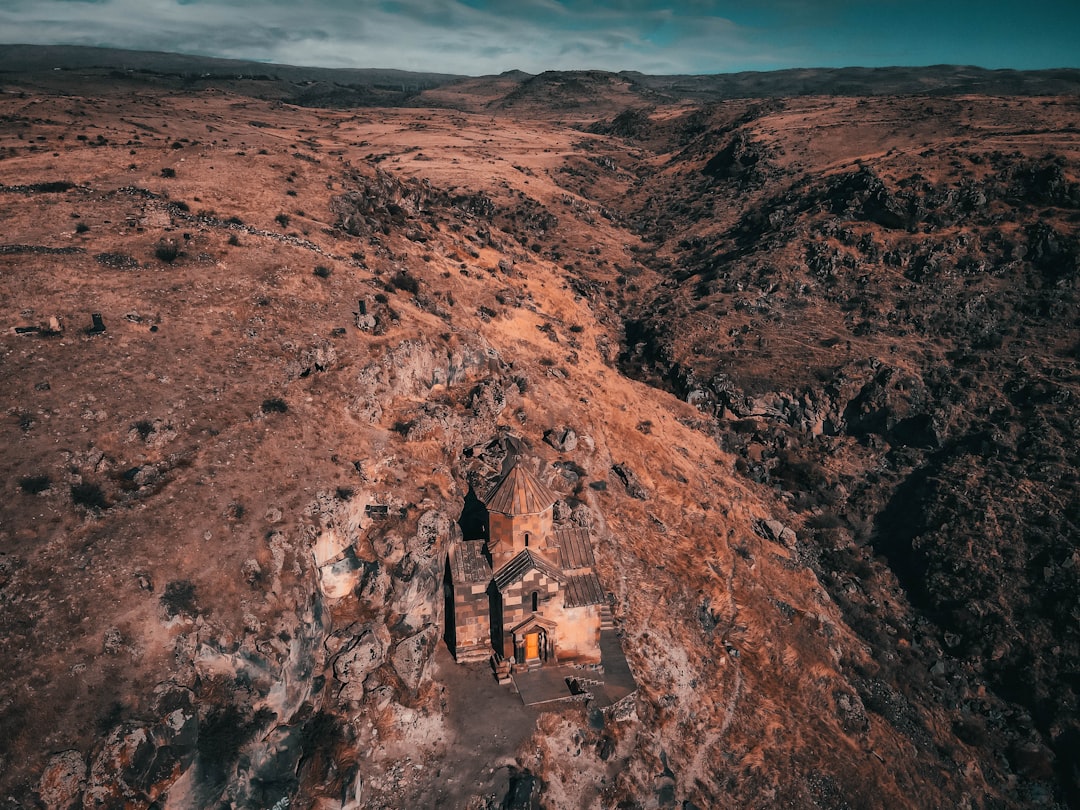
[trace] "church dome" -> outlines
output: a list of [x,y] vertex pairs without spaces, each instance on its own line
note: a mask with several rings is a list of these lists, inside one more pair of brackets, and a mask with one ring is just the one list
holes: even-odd
[[484,502],[488,510],[510,516],[537,514],[541,513],[552,507],[558,497],[546,486],[526,467],[516,461],[510,469],[487,497]]

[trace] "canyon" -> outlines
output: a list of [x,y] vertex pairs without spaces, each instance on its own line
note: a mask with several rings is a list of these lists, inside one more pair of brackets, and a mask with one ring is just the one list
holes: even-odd
[[[1080,500],[1077,496],[1080,220],[1080,71],[1018,73],[956,68],[657,78],[592,71],[474,77],[279,73],[86,51],[11,48],[0,62],[0,280],[3,401],[0,520],[0,807],[422,807],[1070,807],[1080,802]],[[614,712],[579,701],[529,708],[482,663],[455,664],[442,640],[445,559],[470,491],[483,494],[518,451],[557,497],[555,519],[590,528],[598,575],[638,691]]]

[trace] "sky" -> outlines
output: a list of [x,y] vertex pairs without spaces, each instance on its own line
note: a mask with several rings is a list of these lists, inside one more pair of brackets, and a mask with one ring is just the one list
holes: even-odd
[[653,74],[718,73],[785,68],[957,64],[1020,69],[1080,67],[1080,0],[691,0],[663,3],[652,0],[0,0],[0,40],[7,43],[88,45],[172,52],[308,66],[388,68],[473,75],[493,74],[516,68],[533,74],[550,69],[635,70]]

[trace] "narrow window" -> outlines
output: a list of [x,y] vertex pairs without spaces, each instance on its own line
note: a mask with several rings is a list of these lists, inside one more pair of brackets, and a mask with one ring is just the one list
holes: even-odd
[[538,592],[533,590],[532,595],[532,611],[535,612],[538,610]]
[[527,531],[524,535],[524,545],[527,549],[529,547],[529,543],[530,537],[528,532]]

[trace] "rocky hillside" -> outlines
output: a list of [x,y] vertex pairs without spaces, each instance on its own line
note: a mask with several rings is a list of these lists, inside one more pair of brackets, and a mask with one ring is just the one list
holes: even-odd
[[[869,644],[885,651],[906,640],[919,665],[901,678],[919,700],[956,705],[955,728],[1001,747],[1001,760],[1019,763],[1045,745],[1039,768],[1053,768],[1077,800],[1078,723],[1075,674],[1080,661],[1077,525],[1078,278],[1080,274],[1080,151],[1068,119],[1077,112],[1076,98],[1029,100],[967,97],[952,99],[813,100],[695,111],[671,119],[626,115],[598,126],[648,150],[624,169],[644,179],[609,201],[647,244],[638,259],[661,279],[647,286],[626,278],[626,343],[621,368],[692,403],[715,419],[710,428],[745,478],[773,488],[803,519],[801,537],[822,582]],[[970,696],[984,684],[1016,707],[1002,718],[986,713]],[[893,610],[883,595],[898,586],[906,609]]]
[[[55,95],[9,74],[0,101],[0,293],[8,305],[1,339],[4,409],[0,515],[0,649],[8,666],[0,691],[0,795],[9,807],[661,807],[1062,807],[1077,800],[1076,304],[1078,187],[1074,97],[826,98],[642,105],[627,76],[503,76],[489,85],[427,91],[463,109],[311,110],[227,92],[116,86]],[[527,710],[482,667],[457,667],[441,642],[444,553],[470,487],[482,491],[511,447],[523,447],[561,500],[560,518],[591,525],[599,567],[639,690],[629,711]]]

